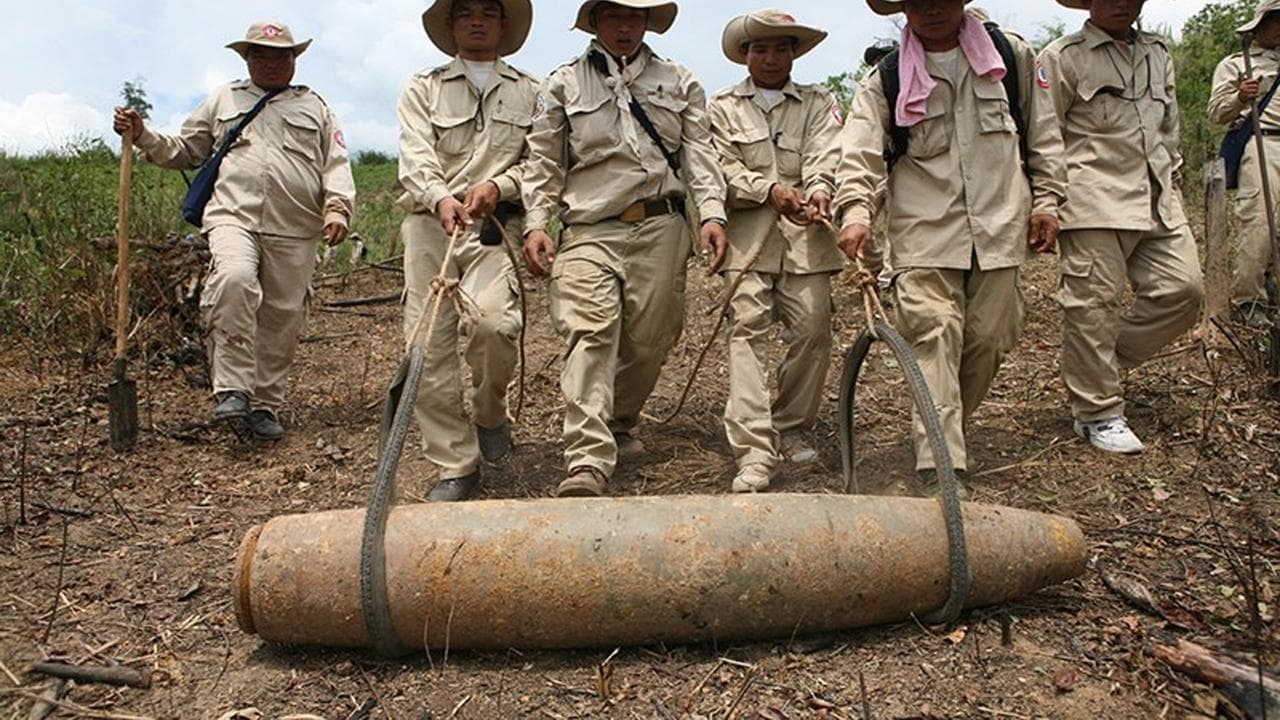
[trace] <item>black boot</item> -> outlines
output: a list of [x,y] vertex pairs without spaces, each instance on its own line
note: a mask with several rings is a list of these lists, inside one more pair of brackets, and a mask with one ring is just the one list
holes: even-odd
[[252,411],[246,419],[245,424],[247,430],[255,439],[273,441],[281,440],[285,434],[285,430],[273,412],[265,409],[258,409]]
[[479,468],[468,475],[459,478],[441,479],[431,490],[427,498],[428,502],[452,502],[463,501],[471,498],[478,492],[481,478]]
[[242,391],[228,391],[217,394],[216,398],[218,402],[213,411],[212,416],[214,421],[234,420],[247,417],[249,413],[249,399],[248,394]]

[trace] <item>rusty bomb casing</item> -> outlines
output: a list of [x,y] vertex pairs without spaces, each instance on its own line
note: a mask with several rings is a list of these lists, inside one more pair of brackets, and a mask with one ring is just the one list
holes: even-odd
[[[399,506],[390,512],[385,539],[389,609],[400,644],[413,649],[451,649],[566,648],[782,637],[901,621],[944,605],[949,587],[948,547],[941,505],[936,499],[832,495],[768,494],[761,495],[505,500]],[[360,556],[363,509],[278,517],[249,531],[241,546],[232,588],[240,628],[275,644],[369,648],[361,609]],[[972,586],[967,607],[998,604],[1081,575],[1085,568],[1086,543],[1077,524],[1065,518],[995,506],[963,505]]]

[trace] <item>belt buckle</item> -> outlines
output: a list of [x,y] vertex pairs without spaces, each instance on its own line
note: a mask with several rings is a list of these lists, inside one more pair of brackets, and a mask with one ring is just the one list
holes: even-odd
[[643,221],[646,217],[646,209],[644,203],[636,203],[626,208],[619,216],[619,220],[629,223],[635,223]]

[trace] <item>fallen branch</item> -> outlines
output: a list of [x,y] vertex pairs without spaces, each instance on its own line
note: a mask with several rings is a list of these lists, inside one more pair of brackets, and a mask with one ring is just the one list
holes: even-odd
[[1280,682],[1271,677],[1259,674],[1257,668],[1242,664],[1232,659],[1216,656],[1202,646],[1179,639],[1176,646],[1153,645],[1151,654],[1175,669],[1198,681],[1207,683],[1218,689],[1223,698],[1237,707],[1249,720],[1260,719],[1269,716],[1274,718],[1280,709]]
[[351,338],[360,335],[356,332],[345,332],[325,335],[308,336],[301,338],[299,342],[302,344],[310,344]]
[[400,301],[402,294],[401,290],[397,292],[374,296],[334,300],[323,303],[323,307],[330,308],[345,308],[396,303]]
[[93,683],[147,689],[151,687],[151,674],[149,670],[137,670],[126,666],[104,667],[84,666],[53,662],[36,662],[31,667],[32,672],[56,678],[74,680],[80,683]]

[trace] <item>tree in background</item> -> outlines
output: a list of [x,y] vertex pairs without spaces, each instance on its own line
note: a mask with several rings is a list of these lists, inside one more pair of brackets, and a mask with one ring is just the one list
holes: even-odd
[[[826,89],[831,92],[841,110],[841,117],[847,117],[857,83],[854,73],[848,71],[835,75],[830,76],[822,82]],[[863,77],[868,70],[864,64],[859,70],[856,77]]]
[[150,119],[150,111],[154,108],[147,98],[147,94],[143,86],[144,78],[138,77],[133,81],[124,81],[121,94],[125,107],[136,110],[144,120]]
[[1181,143],[1186,165],[1183,172],[1185,178],[1198,178],[1205,159],[1216,155],[1225,129],[1209,121],[1207,110],[1214,69],[1224,57],[1241,51],[1240,39],[1234,30],[1253,16],[1257,0],[1229,0],[1224,2],[1211,2],[1185,23],[1181,37],[1172,47],[1177,77],[1177,94],[1181,115]]

